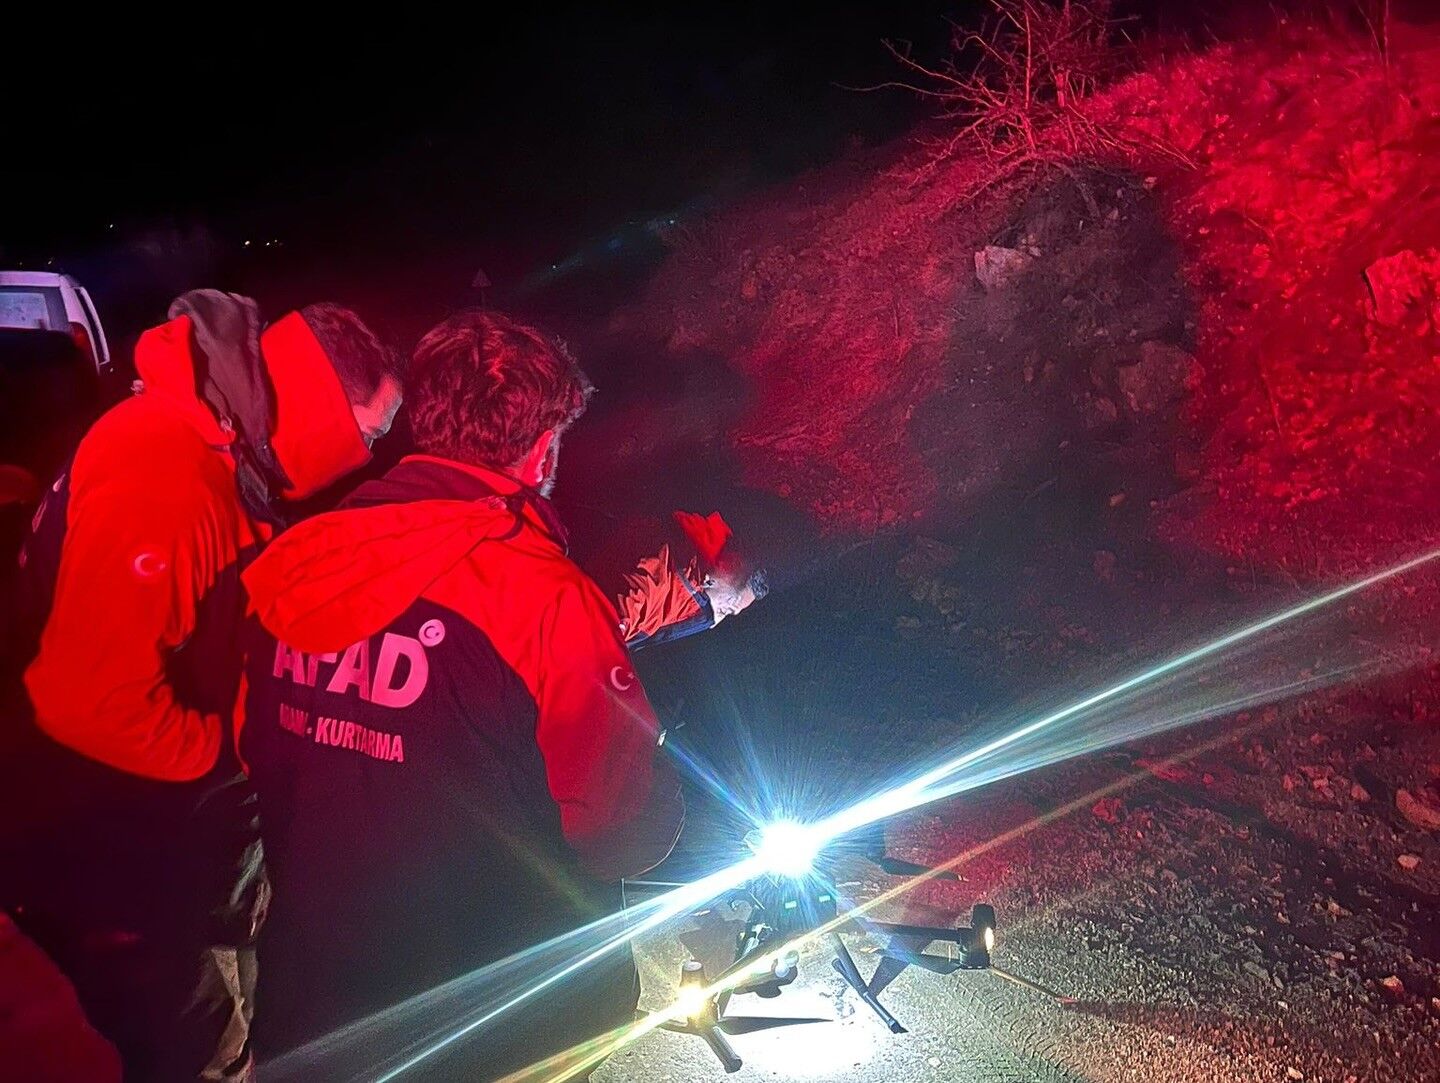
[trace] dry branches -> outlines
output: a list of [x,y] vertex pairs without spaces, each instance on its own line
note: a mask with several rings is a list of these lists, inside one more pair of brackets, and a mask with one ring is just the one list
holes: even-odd
[[1091,105],[1096,91],[1125,71],[1118,22],[1111,17],[1110,0],[990,0],[995,15],[979,31],[953,26],[949,55],[933,66],[921,62],[906,49],[887,42],[887,48],[913,79],[896,84],[937,103],[937,120],[956,126],[943,136],[929,140],[927,157],[914,179],[919,179],[964,150],[977,150],[991,161],[977,185],[981,191],[1026,169],[1057,171],[1077,178],[1079,169],[1124,158],[1138,149],[1137,140],[1114,123],[1100,119]]

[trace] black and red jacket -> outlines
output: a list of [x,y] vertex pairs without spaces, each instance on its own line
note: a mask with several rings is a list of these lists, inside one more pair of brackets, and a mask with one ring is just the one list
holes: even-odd
[[[354,493],[342,509],[298,525],[271,546],[244,577],[259,621],[247,668],[248,692],[241,748],[258,792],[275,899],[261,949],[265,1012],[258,1038],[273,1051],[619,909],[618,878],[644,871],[665,858],[677,838],[683,813],[677,782],[657,748],[658,724],[628,659],[614,605],[566,556],[563,537],[545,501],[500,473],[414,455]],[[626,989],[599,998],[623,1015]]]

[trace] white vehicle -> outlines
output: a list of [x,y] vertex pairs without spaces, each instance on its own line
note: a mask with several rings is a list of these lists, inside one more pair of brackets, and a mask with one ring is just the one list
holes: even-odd
[[36,331],[58,333],[68,336],[80,352],[94,367],[96,374],[103,377],[111,375],[111,359],[104,331],[89,294],[77,280],[67,274],[23,271],[0,271],[0,332]]

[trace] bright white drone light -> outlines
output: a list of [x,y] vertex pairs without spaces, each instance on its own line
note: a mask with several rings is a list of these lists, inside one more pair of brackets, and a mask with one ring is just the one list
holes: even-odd
[[680,989],[674,1004],[674,1011],[676,1015],[692,1020],[697,1020],[704,1015],[709,1003],[706,989],[702,986],[688,986]]
[[810,872],[821,845],[821,840],[814,828],[788,821],[778,821],[768,825],[747,837],[764,871],[773,875],[799,878]]

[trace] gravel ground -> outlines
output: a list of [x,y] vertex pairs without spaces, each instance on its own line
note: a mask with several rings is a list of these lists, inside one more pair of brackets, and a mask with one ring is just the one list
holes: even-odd
[[[1127,777],[1117,761],[1058,771],[1043,787],[1013,782],[908,821],[892,833],[892,849],[933,856],[974,845],[953,827],[980,812],[1019,821],[1022,833],[976,857],[977,874],[957,884],[929,882],[880,918],[957,923],[979,896],[996,902],[1002,927],[996,964],[1076,1000],[1066,1005],[983,972],[941,976],[909,967],[881,996],[910,1033],[892,1036],[831,970],[823,943],[804,953],[801,980],[775,1001],[736,997],[730,1014],[802,1016],[834,1020],[735,1036],[734,1043],[746,1063],[736,1079],[931,1080],[1436,1080],[1440,1071],[1440,968],[1433,952],[1433,909],[1419,922],[1420,891],[1352,850],[1342,859],[1352,879],[1337,884],[1301,834],[1245,816],[1241,807],[1144,772],[1119,792],[1121,807],[1098,815],[1088,795]],[[726,1075],[697,1038],[659,1031],[611,1059],[596,1080],[706,1080]],[[696,932],[671,929],[641,947],[645,1006],[665,1004],[685,954],[706,957]],[[899,881],[874,872],[851,889],[861,899]],[[846,935],[866,974],[874,965],[871,937]],[[1440,864],[1435,837],[1405,839],[1422,853],[1422,866]],[[1081,798],[1072,809],[1049,804],[1066,794]],[[1386,986],[1394,974],[1404,991]]]
[[[960,882],[927,881],[876,913],[879,918],[922,924],[963,925],[975,901],[992,901],[1000,914],[996,965],[1074,1000],[1067,1004],[985,973],[934,974],[909,967],[881,993],[909,1032],[894,1036],[835,976],[822,945],[806,951],[800,980],[776,1000],[736,997],[733,1015],[788,1015],[831,1020],[734,1035],[743,1079],[925,1080],[1440,1081],[1440,834],[1411,822],[1396,804],[1401,789],[1431,793],[1440,774],[1440,738],[1421,669],[1391,683],[1335,688],[1061,762],[918,810],[887,825],[887,853],[921,863],[955,860]],[[1257,605],[1185,570],[1170,583],[1151,573],[1140,591],[1093,596],[1070,553],[1049,573],[986,568],[994,596],[953,586],[982,581],[962,560],[932,575],[933,545],[901,553],[897,576],[837,573],[848,607],[813,595],[670,658],[654,683],[658,697],[740,670],[747,675],[724,720],[693,742],[725,776],[809,774],[850,793],[883,781],[950,730],[957,748],[974,742],[976,718],[1035,687],[1086,688],[1084,676],[1154,657],[1146,610],[1165,597],[1168,625],[1221,628]],[[719,1080],[725,1073],[700,1039],[656,1030],[617,1054],[595,1080]],[[687,953],[720,970],[732,934],[670,928],[640,946],[644,1007],[664,1005]],[[697,795],[685,846],[704,855],[734,826]],[[852,858],[837,873],[842,892],[863,901],[902,882]],[[752,725],[742,760],[716,735],[733,731],[737,714]],[[1067,598],[1067,608],[1010,606],[1006,598],[1051,592]],[[865,975],[876,966],[872,937],[845,934]],[[784,719],[762,733],[754,719]],[[895,568],[894,551],[871,561]]]

